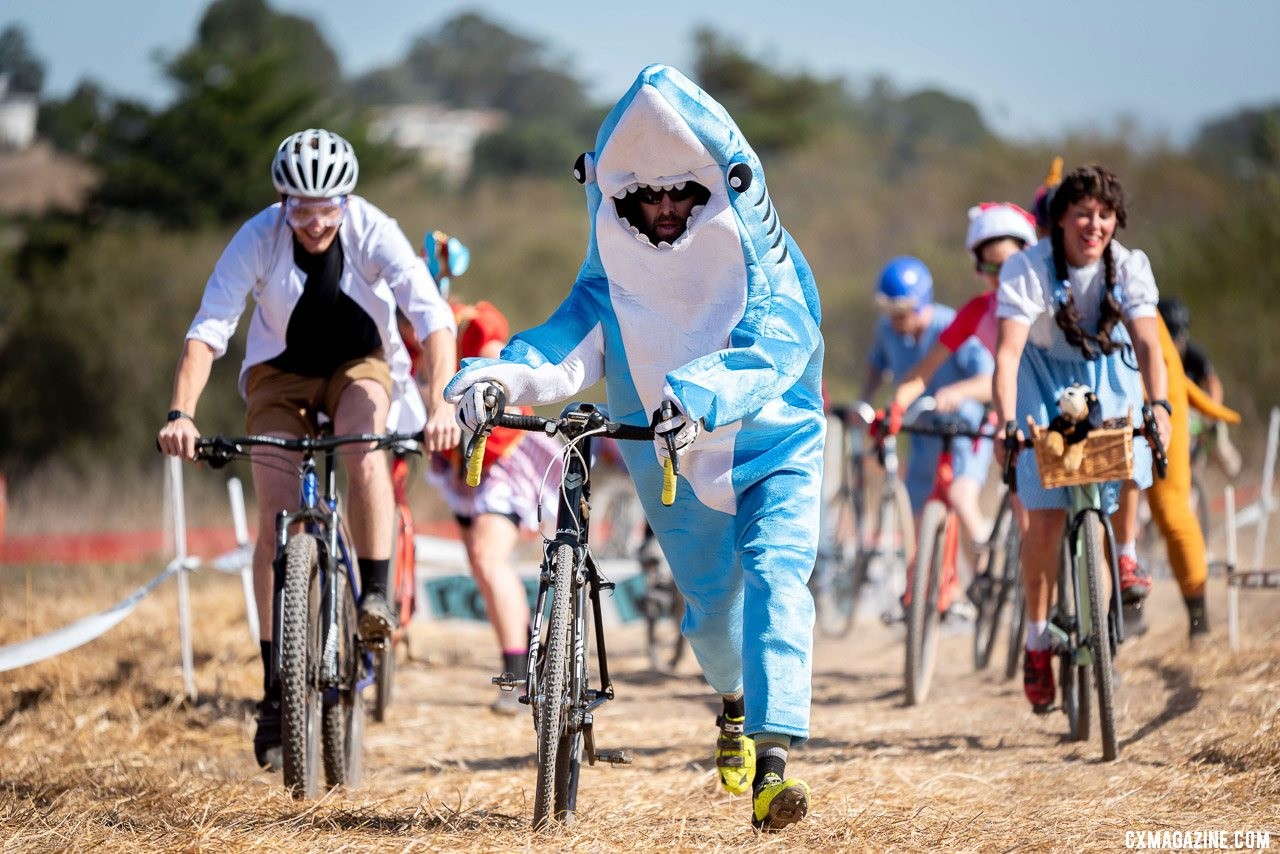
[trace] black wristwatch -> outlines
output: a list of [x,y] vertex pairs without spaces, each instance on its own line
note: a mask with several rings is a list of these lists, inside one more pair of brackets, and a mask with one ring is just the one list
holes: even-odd
[[194,416],[178,409],[174,409],[167,412],[166,421],[170,423],[180,419],[187,419],[194,422]]
[[1157,399],[1150,402],[1150,406],[1154,407],[1158,406],[1162,408],[1170,415],[1172,415],[1172,407],[1170,403],[1167,399]]

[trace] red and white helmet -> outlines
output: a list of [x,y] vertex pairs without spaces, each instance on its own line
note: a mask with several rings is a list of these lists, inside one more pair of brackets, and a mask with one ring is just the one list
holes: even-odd
[[333,198],[349,194],[355,188],[358,176],[358,163],[352,145],[338,134],[322,129],[311,128],[291,135],[281,142],[274,156],[271,169],[273,183],[278,192],[285,195],[320,198]]
[[968,214],[970,221],[966,239],[966,249],[971,252],[987,241],[1000,238],[1012,238],[1022,241],[1027,248],[1037,243],[1034,216],[1014,203],[983,203],[969,209]]

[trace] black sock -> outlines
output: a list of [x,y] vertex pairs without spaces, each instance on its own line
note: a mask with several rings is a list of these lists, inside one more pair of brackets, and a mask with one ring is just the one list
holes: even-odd
[[732,699],[722,696],[723,708],[723,713],[726,718],[741,719],[745,717],[745,700],[744,696],[740,695]]
[[518,680],[523,680],[527,675],[528,650],[502,650],[502,661],[503,673],[510,673]]
[[767,773],[775,773],[780,779],[785,779],[785,771],[787,758],[784,752],[766,750],[757,754],[755,774],[753,781],[753,788],[760,787]]
[[362,598],[371,594],[376,593],[386,598],[387,590],[387,580],[390,564],[390,559],[373,559],[360,557],[358,561],[362,594]]

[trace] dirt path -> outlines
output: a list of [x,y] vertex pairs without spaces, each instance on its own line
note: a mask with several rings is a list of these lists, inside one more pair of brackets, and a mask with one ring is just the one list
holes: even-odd
[[[718,794],[709,760],[715,705],[691,662],[678,678],[650,674],[636,628],[624,627],[610,634],[618,698],[596,716],[600,745],[632,748],[637,760],[630,768],[583,768],[577,825],[537,844],[537,848],[737,850],[745,846],[794,850],[1118,850],[1130,831],[1269,831],[1280,848],[1280,640],[1274,618],[1280,597],[1262,593],[1246,598],[1249,648],[1229,657],[1223,630],[1203,649],[1188,650],[1181,604],[1167,582],[1153,598],[1150,634],[1121,648],[1120,761],[1101,764],[1099,744],[1068,744],[1063,715],[1031,715],[1017,683],[971,672],[968,634],[947,637],[931,699],[918,709],[902,706],[900,641],[885,627],[864,625],[845,641],[819,641],[815,665],[812,740],[794,753],[791,768],[814,787],[812,813],[805,822],[776,837],[759,838],[748,828],[748,802]],[[146,605],[107,637],[60,659],[0,676],[0,851],[81,849],[430,850],[530,850],[534,739],[529,717],[503,718],[488,712],[493,654],[487,628],[471,624],[432,624],[415,635],[415,650],[428,649],[430,662],[407,661],[388,722],[368,728],[365,784],[307,805],[286,798],[276,776],[254,770],[248,745],[256,672],[234,580],[208,575],[195,581],[200,702],[194,708],[172,698],[180,688],[171,592]],[[80,614],[108,597],[90,586],[59,598],[36,595],[34,630],[59,625],[61,609]],[[23,636],[24,607],[0,611],[0,644]],[[22,587],[0,578],[0,602],[20,604]],[[1211,601],[1222,604],[1222,587],[1214,586]]]

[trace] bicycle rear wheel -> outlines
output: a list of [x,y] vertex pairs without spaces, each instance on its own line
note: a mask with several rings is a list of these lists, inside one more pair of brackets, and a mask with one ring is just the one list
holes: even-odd
[[980,671],[987,667],[1002,625],[1001,619],[1013,595],[1013,587],[1020,569],[1018,562],[1018,536],[1016,519],[1007,496],[996,518],[988,544],[986,565],[983,573],[986,582],[981,601],[977,603],[978,611],[974,627],[974,667]]
[[321,648],[320,619],[321,592],[318,542],[311,535],[297,535],[288,540],[285,551],[285,576],[281,599],[280,677],[282,692],[282,736],[283,778],[286,787],[295,798],[315,798],[319,783],[321,714],[322,696],[316,681],[318,657]]
[[358,636],[356,607],[345,567],[341,567],[334,575],[335,594],[338,602],[337,623],[326,628],[335,634],[340,678],[336,696],[329,696],[323,706],[322,722],[323,738],[323,759],[327,786],[345,785],[353,788],[361,782],[363,770],[363,743],[365,711],[363,697],[357,686],[363,670],[362,651]]
[[568,767],[560,756],[561,748],[567,738],[569,703],[570,640],[575,563],[573,547],[560,544],[553,553],[553,596],[549,627],[543,646],[535,699],[535,727],[538,739],[537,770],[533,824],[534,830],[541,830],[562,819],[562,815],[552,813],[556,806],[568,800],[569,781],[563,778]]
[[1099,720],[1104,761],[1114,761],[1118,755],[1115,723],[1113,666],[1108,614],[1103,605],[1102,574],[1105,569],[1110,575],[1110,565],[1106,562],[1101,540],[1100,524],[1091,518],[1085,528],[1086,574],[1090,614],[1089,624],[1081,628],[1088,631],[1088,640],[1093,659],[1093,668],[1098,696]]
[[1009,615],[1010,632],[1006,656],[1005,669],[1003,676],[1006,681],[1013,679],[1018,671],[1019,661],[1025,645],[1026,625],[1026,610],[1024,589],[1022,584],[1019,566],[1017,576],[1014,581],[1014,586],[1012,606]]
[[1060,689],[1063,711],[1068,721],[1069,738],[1074,741],[1088,741],[1091,729],[1091,692],[1088,668],[1077,664],[1076,645],[1081,631],[1080,616],[1077,612],[1071,562],[1065,550],[1074,547],[1074,542],[1067,542],[1064,547],[1058,581],[1058,625],[1067,633],[1068,641],[1058,652]]
[[945,557],[946,527],[953,522],[945,506],[939,501],[928,501],[923,511],[915,564],[911,582],[911,598],[907,611],[906,652],[904,674],[907,705],[917,705],[927,698],[935,667],[939,638],[939,620],[938,601]]

